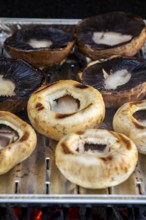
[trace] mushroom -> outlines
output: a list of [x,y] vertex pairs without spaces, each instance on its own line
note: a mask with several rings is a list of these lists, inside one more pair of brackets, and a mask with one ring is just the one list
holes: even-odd
[[71,32],[67,32],[61,29],[57,28],[50,27],[46,25],[41,25],[43,26],[35,26],[32,28],[25,29],[25,28],[18,30],[11,36],[6,39],[4,43],[4,47],[8,54],[13,58],[20,58],[25,60],[36,66],[44,66],[56,63],[59,63],[65,59],[72,49],[74,45],[74,37],[72,33]]
[[5,111],[0,111],[0,175],[6,173],[16,165],[24,160],[29,157],[34,150],[36,146],[37,142],[37,137],[35,132],[33,128],[27,123],[21,119],[17,116],[9,112]]
[[132,56],[138,52],[144,44],[146,36],[145,24],[142,18],[133,15],[128,13],[120,12],[111,12],[84,19],[79,22],[76,27],[76,38],[79,49],[87,56],[94,60],[108,57],[113,55],[117,55]]
[[26,108],[27,101],[32,92],[36,90],[44,83],[45,79],[45,78],[42,72],[38,69],[33,67],[33,66],[26,62],[20,59],[17,60],[9,58],[0,58],[0,110],[15,112],[15,113],[20,111]]
[[108,107],[113,107],[117,108],[119,107],[126,102],[135,100],[139,100],[143,98],[146,94],[146,62],[144,61],[139,60],[135,58],[115,56],[114,57],[110,57],[110,58],[101,62],[97,61],[91,62],[83,71],[78,74],[81,81],[81,82],[89,85],[94,87],[100,91],[103,96],[103,98],[105,102],[105,106]]
[[135,169],[137,163],[138,157],[138,152],[136,147],[133,141],[124,135],[119,133],[108,130],[102,129],[88,129],[83,132],[75,132],[64,136],[58,143],[55,152],[55,161],[58,168],[63,175],[70,181],[80,186],[87,188],[104,188],[114,186],[119,184],[125,181],[132,173]]
[[29,99],[27,109],[29,119],[31,123],[38,132],[46,136],[55,140],[59,140],[61,138],[66,134],[76,131],[82,131],[88,128],[92,128],[99,125],[103,121],[105,114],[105,108],[102,96],[97,90],[92,87],[78,82],[73,80],[61,80],[49,84],[33,93]]
[[113,119],[113,127],[116,132],[119,132],[124,134],[133,140],[137,147],[139,152],[146,155],[146,101],[144,98],[144,100],[129,102],[126,103],[119,108],[116,112]]

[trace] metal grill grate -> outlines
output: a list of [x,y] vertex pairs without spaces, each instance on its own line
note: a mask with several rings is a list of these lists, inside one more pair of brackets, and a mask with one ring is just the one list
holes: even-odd
[[[56,142],[45,137],[37,133],[38,137],[38,141],[37,148],[30,157],[20,164],[16,166],[9,172],[0,176],[0,203],[8,203],[36,203],[40,204],[51,203],[69,203],[96,204],[124,204],[144,204],[146,201],[146,156],[142,155],[139,155],[139,162],[135,171],[127,181],[117,186],[105,189],[98,190],[87,189],[75,185],[64,178],[55,165],[54,151],[56,144]],[[2,47],[4,39],[17,28],[24,26],[22,25],[43,24],[54,24],[66,26],[68,28],[75,24],[78,20],[47,20],[15,19],[0,19],[0,26],[1,32],[0,36],[1,54],[6,56],[6,54]],[[111,120],[115,110],[109,109],[105,120],[101,127],[111,129]],[[67,64],[67,70],[73,78],[77,70],[77,67],[73,61]],[[144,47],[137,56],[144,58],[146,54],[146,47]],[[22,118],[29,121],[25,112],[19,115]],[[48,80],[56,80],[49,75],[48,75]],[[114,214],[116,215],[116,210]]]

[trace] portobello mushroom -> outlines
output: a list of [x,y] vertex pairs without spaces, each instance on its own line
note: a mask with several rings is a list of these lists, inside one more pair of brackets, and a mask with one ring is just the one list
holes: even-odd
[[113,55],[133,56],[140,50],[144,43],[146,36],[145,24],[142,18],[133,15],[129,13],[119,12],[111,12],[84,19],[80,22],[78,24],[76,28],[76,38],[78,46],[80,50],[84,54],[94,60],[102,58],[106,58]]
[[74,45],[74,37],[72,33],[70,32],[66,32],[58,28],[56,28],[50,27],[46,25],[41,25],[43,26],[34,26],[33,28],[23,29],[18,30],[11,36],[6,39],[4,43],[4,47],[8,54],[13,58],[20,58],[25,60],[36,66],[45,66],[50,64],[59,63],[66,58],[66,57],[70,52],[72,49]]
[[4,58],[0,58],[0,110],[9,111],[15,113],[20,111],[26,108],[27,101],[32,92],[36,90],[45,82],[45,78],[43,73],[38,69],[33,67],[32,65],[28,63],[23,60],[19,59]]
[[79,73],[79,77],[82,83],[90,85],[94,87],[100,91],[102,93],[106,108],[107,107],[113,107],[117,108],[119,107],[126,102],[137,100],[141,100],[146,94],[146,61],[142,61],[138,59],[130,57],[125,57],[115,56],[101,62],[96,61],[90,63],[83,71],[84,72]]

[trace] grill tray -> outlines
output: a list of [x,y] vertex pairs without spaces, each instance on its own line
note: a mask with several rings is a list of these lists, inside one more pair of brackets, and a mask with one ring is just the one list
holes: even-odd
[[[71,183],[63,177],[55,165],[54,152],[54,148],[57,142],[51,140],[37,133],[38,137],[38,143],[36,149],[28,159],[14,167],[11,171],[6,174],[0,176],[0,201],[1,205],[7,203],[20,204],[27,204],[32,203],[39,204],[86,204],[84,205],[95,204],[142,204],[146,204],[146,156],[142,155],[139,155],[139,161],[135,171],[127,181],[117,186],[109,188],[98,190],[86,189]],[[0,18],[0,54],[4,53],[3,46],[4,39],[13,33],[12,32],[24,26],[37,25],[42,24],[62,26],[69,30],[80,20],[76,19],[20,19]],[[111,129],[111,120],[115,110],[109,109],[106,114],[105,122],[100,127]],[[145,58],[146,49],[143,47],[139,55]],[[28,120],[25,112],[19,116],[26,120]]]

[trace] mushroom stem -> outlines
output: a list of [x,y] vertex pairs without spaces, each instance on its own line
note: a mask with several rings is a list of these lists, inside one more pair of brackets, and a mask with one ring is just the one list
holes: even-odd
[[109,74],[103,69],[102,68],[103,74],[104,79],[107,79],[109,76]]

